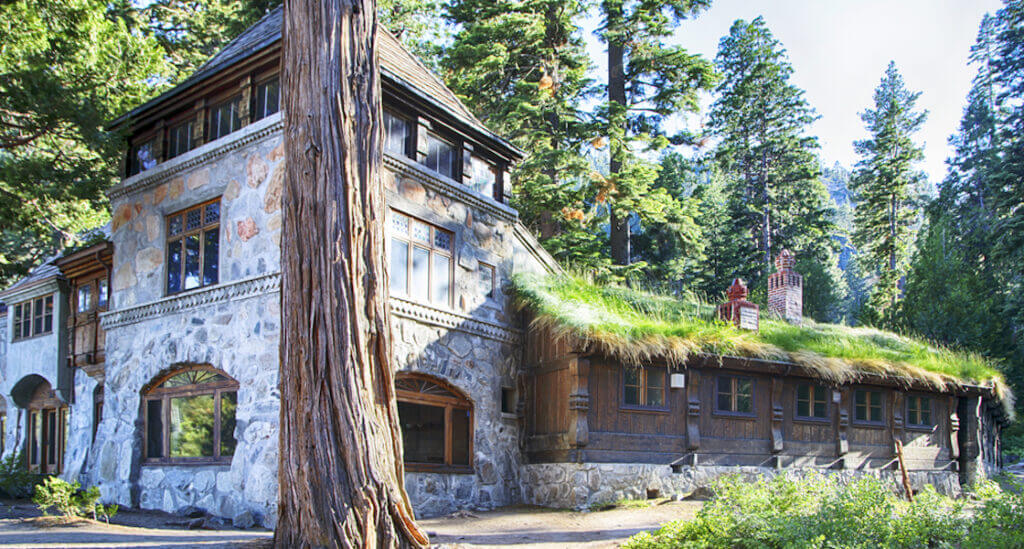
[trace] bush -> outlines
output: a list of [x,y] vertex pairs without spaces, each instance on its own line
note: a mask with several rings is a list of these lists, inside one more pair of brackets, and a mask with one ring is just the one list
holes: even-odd
[[0,460],[0,495],[8,498],[19,499],[24,499],[31,496],[36,485],[40,483],[43,477],[28,471],[25,465],[24,455],[19,452]]
[[986,500],[975,521],[964,511],[964,503],[944,497],[929,487],[917,495],[913,503],[905,502],[893,492],[891,484],[870,476],[848,482],[832,477],[811,475],[799,480],[780,477],[748,483],[738,476],[722,477],[713,486],[714,495],[692,520],[669,523],[656,532],[637,534],[626,543],[626,549],[716,548],[814,548],[1021,547],[1024,540],[1024,524],[1021,520],[1023,500],[1010,501],[1001,494]]
[[33,500],[45,516],[52,507],[65,517],[79,517],[90,516],[94,519],[102,518],[107,521],[116,514],[118,509],[117,505],[104,506],[99,501],[101,495],[99,489],[95,486],[82,490],[79,482],[69,483],[57,477],[47,477],[40,486],[36,486]]

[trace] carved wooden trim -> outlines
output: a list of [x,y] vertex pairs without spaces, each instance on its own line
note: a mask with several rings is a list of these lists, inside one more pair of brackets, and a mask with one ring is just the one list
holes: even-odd
[[837,446],[836,450],[839,457],[843,456],[849,452],[848,431],[850,423],[850,391],[849,387],[845,387],[833,391],[838,391],[840,395],[839,402],[837,408],[837,415],[836,434]]
[[[891,425],[893,441],[905,442],[905,396],[902,391],[894,390],[891,394],[892,425]],[[893,454],[895,457],[895,449]]]
[[949,432],[949,440],[951,455],[951,459],[955,460],[959,458],[960,453],[959,448],[959,439],[960,421],[958,413],[958,398],[954,396],[949,396],[947,406],[948,406]]
[[[587,359],[578,358],[572,361],[569,372],[572,391],[569,396],[568,405],[570,412],[570,423],[569,442],[571,447],[577,450],[586,446],[589,442],[589,431],[588,414],[590,407],[589,385],[588,387],[590,363]],[[582,456],[578,454],[578,460],[582,461]]]
[[771,380],[771,396],[770,400],[771,410],[771,429],[772,453],[779,453],[783,451],[784,444],[783,427],[784,412],[783,403],[783,379],[774,376]]
[[699,450],[701,443],[700,430],[699,426],[701,415],[701,400],[700,396],[701,376],[700,372],[690,368],[687,373],[688,374],[687,393],[687,412],[686,421],[687,443],[687,449],[691,451]]

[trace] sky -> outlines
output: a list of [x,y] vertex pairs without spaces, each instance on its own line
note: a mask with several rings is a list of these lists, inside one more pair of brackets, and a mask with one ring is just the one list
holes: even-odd
[[[820,116],[812,131],[820,138],[822,162],[828,167],[837,161],[849,168],[857,161],[852,142],[868,137],[859,113],[872,105],[873,92],[890,60],[895,61],[909,89],[922,92],[917,106],[929,110],[929,117],[916,140],[925,146],[925,159],[920,166],[936,184],[945,176],[945,160],[952,154],[947,139],[956,131],[975,70],[966,63],[983,14],[999,10],[1002,1],[998,0],[713,0],[712,7],[693,20],[684,22],[670,41],[713,60],[720,40],[736,19],[751,20],[761,14],[770,30],[787,50],[794,72],[792,82],[806,91],[806,98]],[[588,46],[603,75],[605,45],[588,35]],[[584,23],[584,28],[595,28],[597,20]]]

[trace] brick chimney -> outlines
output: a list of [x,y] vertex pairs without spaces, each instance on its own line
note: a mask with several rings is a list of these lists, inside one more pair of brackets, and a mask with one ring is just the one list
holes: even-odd
[[791,323],[800,324],[802,320],[802,276],[794,271],[795,257],[789,250],[784,250],[776,257],[775,264],[778,272],[770,274],[768,280],[768,308],[770,312],[778,315]]
[[736,278],[727,291],[729,301],[717,307],[718,319],[734,324],[738,328],[757,331],[759,327],[759,306],[746,300],[748,290],[742,279]]

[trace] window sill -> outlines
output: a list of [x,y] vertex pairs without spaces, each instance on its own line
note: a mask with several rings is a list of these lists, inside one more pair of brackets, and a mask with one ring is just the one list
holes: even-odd
[[185,459],[169,460],[147,459],[142,462],[142,466],[170,466],[179,467],[183,466],[187,467],[192,466],[230,466],[232,461],[230,458],[226,459],[223,458],[219,459],[208,458],[210,459]]
[[723,419],[754,420],[758,420],[757,414],[753,413],[732,412],[715,410],[712,414],[715,417]]
[[164,298],[169,299],[179,298],[213,288],[221,285],[220,280],[218,282],[184,290],[172,293],[165,293]]
[[19,343],[35,339],[37,339],[52,335],[55,332],[51,331],[38,334],[35,334],[31,336],[14,339],[11,340],[11,343]]
[[906,424],[906,430],[916,431],[921,432],[933,432],[937,430],[937,426],[933,425],[918,425]]
[[474,474],[474,469],[470,466],[461,466],[433,464],[405,463],[405,472],[431,473],[448,474]]
[[884,422],[880,422],[860,421],[855,420],[850,422],[853,427],[870,429],[883,430],[888,428],[888,424]]
[[795,423],[820,424],[828,424],[832,422],[831,418],[806,417],[800,416],[794,416],[793,421]]
[[633,405],[622,405],[618,408],[621,412],[634,413],[666,414],[670,413],[670,408],[664,407],[652,407]]

